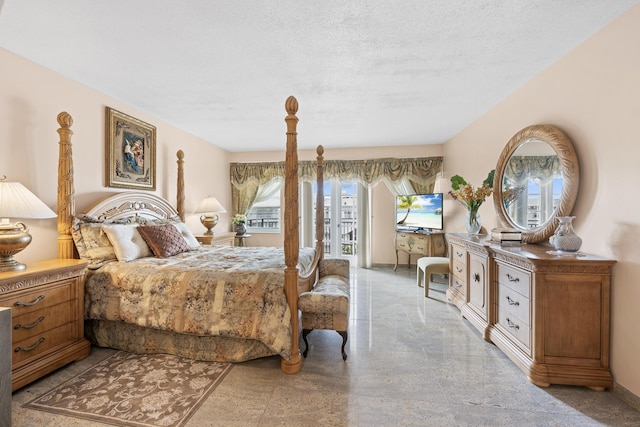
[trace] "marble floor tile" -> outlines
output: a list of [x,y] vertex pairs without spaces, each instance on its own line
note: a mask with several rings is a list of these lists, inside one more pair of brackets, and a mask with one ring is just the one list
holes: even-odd
[[[186,427],[231,426],[581,426],[640,426],[640,414],[611,391],[597,392],[583,387],[555,386],[540,388],[530,383],[522,372],[494,345],[483,340],[481,334],[460,315],[460,311],[445,300],[446,283],[430,283],[430,298],[424,298],[424,288],[416,287],[416,268],[378,266],[373,269],[351,269],[351,311],[346,361],[342,360],[340,349],[342,339],[335,331],[314,331],[308,336],[309,354],[298,374],[286,375],[281,372],[279,357],[272,357],[236,364],[217,388],[189,421]],[[99,424],[23,408],[22,405],[112,354],[110,349],[92,348],[91,355],[85,360],[71,364],[13,393],[12,426],[94,426]]]

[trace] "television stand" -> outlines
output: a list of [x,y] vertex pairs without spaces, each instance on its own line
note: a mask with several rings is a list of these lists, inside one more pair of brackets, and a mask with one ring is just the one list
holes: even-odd
[[418,255],[421,257],[442,257],[446,256],[445,234],[441,232],[423,230],[418,232],[406,231],[397,231],[395,235],[395,251],[396,259],[394,271],[397,270],[399,259],[398,254],[400,251],[408,253],[407,267],[410,268],[411,262],[411,255]]

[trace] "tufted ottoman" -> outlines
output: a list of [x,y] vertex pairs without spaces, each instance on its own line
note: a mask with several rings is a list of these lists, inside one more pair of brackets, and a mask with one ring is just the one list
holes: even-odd
[[307,358],[308,348],[307,335],[314,329],[336,330],[341,335],[343,340],[341,349],[343,360],[348,359],[344,348],[348,337],[347,331],[349,321],[350,299],[349,270],[349,261],[338,259],[321,259],[319,263],[319,271],[318,280],[310,291],[300,294],[298,301],[298,307],[302,314],[303,339],[305,344],[303,356]]

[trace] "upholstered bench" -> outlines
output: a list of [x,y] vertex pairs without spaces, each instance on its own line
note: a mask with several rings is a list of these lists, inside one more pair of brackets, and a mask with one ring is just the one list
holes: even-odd
[[417,260],[417,285],[420,287],[424,286],[425,293],[425,297],[429,297],[429,284],[431,280],[431,275],[436,274],[449,274],[449,258],[445,257],[422,257]]
[[341,349],[343,360],[348,359],[345,350],[345,346],[348,336],[347,330],[349,321],[350,299],[349,270],[349,261],[340,259],[322,259],[319,263],[319,270],[318,279],[311,290],[300,294],[298,301],[298,307],[302,314],[302,335],[305,345],[303,356],[307,357],[309,347],[307,339],[307,335],[314,329],[336,330],[342,337],[342,345]]

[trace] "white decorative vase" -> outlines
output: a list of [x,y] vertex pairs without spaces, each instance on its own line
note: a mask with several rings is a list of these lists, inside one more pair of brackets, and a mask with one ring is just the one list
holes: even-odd
[[476,211],[467,210],[465,218],[465,226],[468,234],[475,235],[479,234],[481,227],[481,219],[479,213]]
[[564,252],[577,252],[581,246],[582,240],[575,232],[573,228],[572,222],[575,217],[573,216],[567,216],[563,217],[557,217],[559,223],[554,234],[550,237],[549,241],[557,251]]

